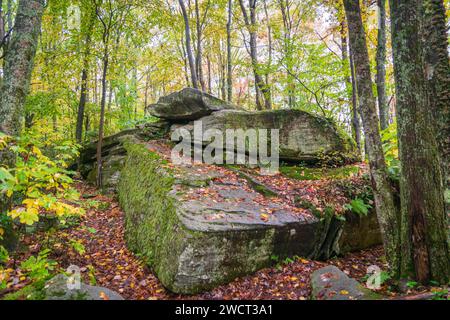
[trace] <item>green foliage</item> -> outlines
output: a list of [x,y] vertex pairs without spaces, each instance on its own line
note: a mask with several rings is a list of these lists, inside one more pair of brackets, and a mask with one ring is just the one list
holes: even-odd
[[448,289],[442,289],[433,292],[433,296],[432,300],[450,300],[450,296],[449,291]]
[[392,123],[387,129],[381,132],[382,139],[386,162],[388,167],[388,171],[390,175],[394,180],[398,180],[400,176],[400,166],[398,146],[397,129],[397,122]]
[[46,249],[42,251],[36,256],[32,256],[23,262],[21,263],[20,267],[32,280],[37,282],[42,280],[46,280],[50,277],[51,273],[55,268],[57,264],[56,262],[48,259],[48,257],[50,250]]
[[63,223],[67,217],[75,215],[82,215],[85,211],[69,204],[70,202],[79,199],[79,193],[71,187],[73,180],[69,175],[73,173],[66,170],[67,162],[76,154],[70,144],[58,146],[55,150],[57,154],[54,160],[44,155],[40,148],[36,145],[31,137],[25,136],[17,140],[4,135],[0,137],[0,150],[9,148],[16,156],[16,167],[12,168],[0,167],[0,192],[14,200],[14,209],[8,213],[9,218],[16,219],[22,224],[30,226],[39,221],[39,215],[44,214],[56,215]]
[[[9,254],[7,250],[1,245],[0,246],[0,265],[8,261],[9,259]],[[0,240],[2,239],[0,236]]]
[[351,166],[347,166],[336,168],[312,168],[301,166],[280,166],[280,172],[284,175],[291,178],[299,180],[310,180],[333,179],[345,179],[353,176],[358,174],[359,168],[356,166],[349,165]]
[[370,204],[366,204],[362,199],[357,198],[353,200],[350,203],[345,205],[344,208],[357,214],[363,216],[367,216],[367,215],[372,207]]
[[90,285],[95,286],[97,285],[97,281],[95,275],[95,269],[92,265],[88,265],[88,271],[89,281]]
[[86,251],[85,246],[82,244],[80,240],[76,240],[72,239],[71,241],[70,239],[70,245],[80,256],[84,255]]
[[411,288],[415,288],[418,284],[418,282],[414,281],[408,281],[406,284],[407,287],[413,289]]

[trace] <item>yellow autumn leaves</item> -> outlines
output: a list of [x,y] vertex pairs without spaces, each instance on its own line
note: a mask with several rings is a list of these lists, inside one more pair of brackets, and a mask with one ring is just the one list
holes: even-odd
[[14,195],[24,200],[11,211],[7,214],[13,219],[18,219],[22,224],[31,225],[39,221],[40,214],[53,214],[61,220],[68,216],[84,214],[84,210],[69,204],[70,201],[78,200],[79,196],[78,192],[71,187],[72,181],[64,167],[63,163],[57,161],[53,161],[42,153],[42,151],[34,144],[29,141],[24,142],[16,141],[9,137],[0,135],[0,150],[8,148],[17,155],[16,167],[12,169],[0,167],[0,178],[1,186],[0,191],[10,198]]
[[23,206],[21,206],[9,212],[8,215],[13,219],[19,219],[20,223],[28,225],[33,225],[34,223],[39,221],[39,215],[41,211],[44,211],[54,213],[58,218],[62,218],[66,216],[72,215],[80,215],[84,214],[84,210],[70,205],[60,201],[54,201],[54,199],[44,195],[41,199],[25,199],[22,203]]

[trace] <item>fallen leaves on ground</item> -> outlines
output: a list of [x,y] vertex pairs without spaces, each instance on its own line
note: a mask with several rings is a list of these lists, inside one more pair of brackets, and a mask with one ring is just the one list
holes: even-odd
[[[102,286],[118,292],[128,299],[146,300],[169,299],[280,299],[306,300],[310,297],[310,288],[309,279],[312,272],[327,265],[326,263],[299,258],[285,264],[281,263],[277,266],[259,271],[253,275],[241,278],[203,294],[192,296],[175,295],[167,291],[152,272],[138,257],[128,250],[124,238],[124,222],[123,213],[118,204],[113,198],[102,195],[97,195],[88,199],[110,204],[105,206],[103,210],[94,208],[88,209],[85,218],[79,226],[66,230],[59,231],[49,237],[45,233],[41,233],[25,237],[23,241],[29,249],[14,260],[9,261],[11,284],[13,290],[17,290],[31,282],[18,267],[20,263],[32,254],[38,253],[45,244],[51,244],[53,250],[51,258],[57,261],[62,269],[75,265],[80,266],[84,282]],[[368,266],[382,261],[381,257],[383,253],[380,247],[357,254],[350,254],[347,258],[333,260],[329,262],[344,269],[352,276],[358,278],[363,277]],[[85,252],[81,254],[67,244],[74,238],[85,247]],[[82,194],[97,194],[96,190],[80,182],[78,188]],[[359,268],[352,268],[355,264]]]

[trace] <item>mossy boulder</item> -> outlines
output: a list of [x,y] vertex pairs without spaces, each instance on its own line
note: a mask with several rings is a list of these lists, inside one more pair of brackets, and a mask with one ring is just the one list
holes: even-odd
[[345,216],[346,221],[343,226],[341,235],[339,241],[339,249],[341,254],[368,248],[382,244],[382,237],[378,222],[376,211],[372,210],[366,215],[361,215],[351,212],[347,212]]
[[190,88],[186,88],[182,90],[160,98],[158,103],[151,105],[147,107],[147,112],[156,117],[174,122],[196,120],[200,118],[211,114],[217,111],[229,109],[235,109],[236,107],[226,102],[211,95],[196,89]]
[[[346,223],[339,224],[338,228],[328,228],[323,218],[315,216],[279,201],[272,201],[276,194],[268,194],[261,192],[260,185],[255,185],[236,173],[243,181],[232,184],[222,179],[225,174],[233,174],[224,168],[212,167],[202,171],[192,167],[174,166],[152,150],[151,144],[128,142],[124,145],[127,151],[127,157],[119,180],[118,191],[119,202],[125,213],[125,238],[129,247],[135,252],[141,255],[152,268],[165,287],[176,293],[192,294],[208,290],[242,276],[272,265],[274,256],[282,259],[296,255],[311,258],[321,257],[325,243],[336,243],[350,251],[353,246],[360,247],[369,243],[358,244],[358,239],[364,238],[360,233],[368,233],[365,228],[358,229],[357,224],[346,227]],[[341,234],[347,235],[344,240],[340,241]]]
[[[281,160],[296,162],[316,162],[325,161],[329,162],[334,159],[337,163],[351,163],[357,161],[356,146],[352,139],[329,120],[311,114],[300,110],[278,110],[251,112],[236,110],[227,110],[216,112],[208,116],[201,118],[203,133],[211,129],[215,129],[219,130],[225,134],[227,129],[240,129],[244,130],[253,129],[279,129],[279,137],[280,141],[279,154]],[[181,127],[190,131],[193,137],[194,128],[193,123]],[[193,141],[198,144],[202,143],[206,145],[209,141]],[[181,126],[173,126],[171,130],[178,130]]]
[[[238,188],[228,188],[219,184],[211,184],[210,192],[219,193],[224,202],[216,202],[211,198],[194,199],[186,195],[194,187],[178,184],[175,175],[170,166],[155,153],[150,151],[143,145],[130,143],[126,145],[128,156],[120,180],[118,189],[119,201],[125,213],[125,236],[128,246],[134,251],[142,255],[155,272],[165,287],[176,293],[192,294],[213,288],[218,285],[229,282],[239,276],[249,274],[272,264],[271,257],[275,255],[281,258],[295,255],[308,256],[314,249],[316,230],[321,222],[313,216],[297,216],[286,210],[281,204],[272,203],[269,208],[257,202],[258,193]],[[267,208],[273,212],[267,221],[261,220],[261,214]]]

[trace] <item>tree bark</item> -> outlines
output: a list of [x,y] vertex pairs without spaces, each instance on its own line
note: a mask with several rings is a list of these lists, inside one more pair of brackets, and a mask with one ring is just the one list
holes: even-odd
[[95,23],[95,13],[93,9],[88,14],[88,26],[86,31],[85,38],[83,57],[83,67],[81,81],[81,86],[80,99],[77,113],[76,134],[76,139],[78,143],[82,142],[83,127],[83,123],[86,103],[87,102],[88,80],[90,65],[91,38],[92,31]]
[[3,44],[5,36],[5,27],[4,29],[5,24],[3,10],[3,2],[4,1],[0,0],[0,43],[2,43],[2,46],[0,46],[0,50],[3,46]]
[[[203,60],[203,49],[202,45],[203,31],[203,27],[204,21],[200,18],[199,0],[195,0],[195,9],[196,21],[197,43],[196,69],[198,80],[202,89],[202,91],[206,92],[206,84],[204,79],[203,66],[202,62]],[[205,15],[205,17],[207,13],[206,11]]]
[[227,33],[227,100],[228,102],[232,102],[233,92],[233,78],[232,55],[232,33],[233,11],[233,0],[228,0],[228,10]]
[[101,83],[102,87],[100,109],[99,129],[98,134],[97,151],[96,155],[97,163],[97,171],[96,180],[98,188],[102,188],[103,184],[102,173],[103,166],[102,151],[104,134],[105,114],[106,103],[107,95],[107,76],[109,64],[109,48],[111,32],[114,16],[114,12],[110,11],[108,14],[108,19],[107,21],[103,15],[102,17],[101,11],[98,5],[96,5],[96,14],[98,18],[102,24],[103,28],[102,42],[104,47],[103,49],[102,66],[102,74]]
[[29,89],[34,59],[38,43],[38,38],[40,33],[44,4],[44,0],[20,0],[15,23],[15,28],[5,60],[4,80],[1,88],[0,107],[0,131],[9,135],[19,135],[22,127],[23,109],[26,97],[29,91]]
[[294,80],[292,67],[293,61],[292,54],[293,56],[292,43],[292,21],[290,9],[290,5],[289,0],[278,0],[279,3],[283,21],[283,29],[284,37],[283,41],[284,59],[286,63],[286,74],[288,90],[288,104],[290,108],[294,107],[296,103],[295,90],[295,84]]
[[[21,0],[19,3],[15,23],[15,30],[12,36],[5,59],[4,76],[1,89],[0,102],[0,132],[7,135],[14,136],[21,135],[23,112],[25,101],[29,91],[34,59],[38,43],[44,9],[44,0]],[[0,151],[0,165],[12,168],[15,164],[14,154],[6,150]],[[0,212],[6,212],[10,207],[10,200],[3,195],[0,195]]]
[[362,21],[359,0],[344,0],[344,4],[349,28],[349,32],[350,44],[355,67],[356,80],[359,99],[359,110],[362,118],[364,131],[366,138],[372,185],[375,201],[375,205],[379,223],[382,232],[385,251],[391,272],[397,276],[399,267],[399,225],[397,217],[397,210],[395,206],[392,189],[388,176],[379,130],[379,122],[376,107],[376,101],[372,90],[372,86],[370,64],[366,41],[366,36]]
[[[249,9],[250,15],[248,14],[243,0],[239,0],[240,6],[244,17],[244,21],[248,31],[250,39],[249,48],[250,46],[250,53],[254,75],[255,80],[256,94],[256,106],[258,110],[267,109],[272,109],[271,92],[270,88],[265,83],[259,71],[256,28],[257,24],[256,19],[256,0],[249,0]],[[261,92],[264,99],[264,106],[261,102],[259,96],[259,92]]]
[[417,281],[427,284],[431,279],[445,285],[449,281],[450,261],[448,241],[448,228],[444,205],[444,195],[438,148],[435,133],[435,119],[432,114],[431,106],[427,92],[427,82],[425,76],[424,52],[421,39],[423,35],[419,23],[421,16],[421,6],[422,0],[396,0],[390,2],[392,21],[392,29],[394,60],[394,70],[396,83],[399,150],[401,162],[401,177],[400,181],[401,197],[401,226],[402,260],[401,267],[402,275],[415,277]]
[[[267,22],[267,26],[268,46],[268,54],[267,69],[265,76],[265,81],[266,87],[270,87],[270,71],[272,66],[273,58],[273,49],[272,30],[272,26],[271,26],[269,13],[268,11],[267,0],[263,0],[264,7],[264,11]],[[269,92],[270,96],[269,98],[271,102],[272,100],[272,95],[271,97],[272,92]],[[271,104],[269,109],[273,108],[272,107]],[[267,104],[266,107],[267,109]]]
[[386,0],[377,0],[377,4],[379,9],[378,36],[377,46],[376,61],[377,69],[376,80],[378,99],[378,103],[380,118],[380,125],[382,130],[386,130],[389,125],[389,107],[387,102],[385,85],[386,83]]
[[195,63],[191,45],[191,33],[188,14],[184,3],[184,0],[179,0],[179,3],[181,8],[184,21],[185,25],[185,30],[186,44],[186,52],[189,64],[189,66],[191,74],[191,79],[193,88],[197,89],[199,88],[198,84],[196,68],[196,64]]
[[351,73],[352,95],[352,123],[354,138],[358,149],[361,155],[362,149],[361,145],[362,141],[361,134],[361,130],[360,117],[358,113],[359,108],[358,103],[357,88],[355,68],[352,50],[350,46],[350,52],[349,57]]
[[348,94],[349,99],[351,102],[350,110],[351,118],[351,123],[353,136],[357,145],[358,150],[361,151],[361,140],[360,127],[357,102],[356,91],[356,85],[354,77],[354,71],[353,60],[351,56],[348,51],[348,45],[347,30],[345,20],[345,16],[341,22],[341,43],[342,59],[343,63],[344,73],[348,73],[348,66],[350,66],[350,76],[346,75],[344,80],[345,80],[346,87]]
[[[423,38],[425,54],[425,69],[428,86],[430,107],[437,122],[437,139],[441,157],[444,182],[444,186],[450,194],[450,161],[450,65],[447,48],[448,44],[447,39],[446,11],[442,0],[423,0],[422,16],[421,18],[424,29]],[[450,209],[449,204],[447,204],[447,214]]]

